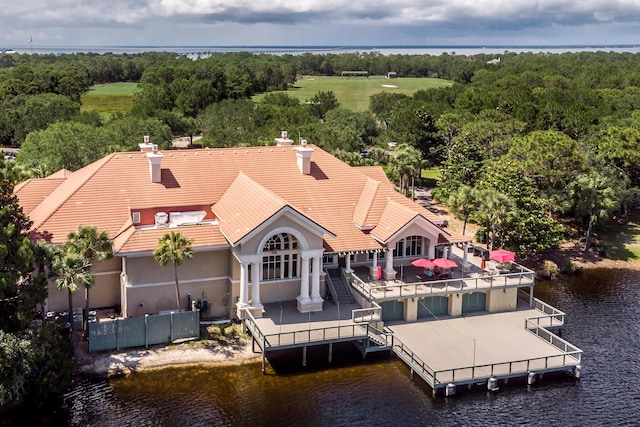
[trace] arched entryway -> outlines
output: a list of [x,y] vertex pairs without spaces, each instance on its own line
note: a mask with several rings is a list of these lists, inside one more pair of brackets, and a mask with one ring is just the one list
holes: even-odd
[[272,280],[295,278],[300,277],[299,264],[299,258],[298,241],[295,236],[287,233],[278,233],[269,238],[263,246],[262,251],[263,255],[262,260],[262,265],[261,280],[265,281]]

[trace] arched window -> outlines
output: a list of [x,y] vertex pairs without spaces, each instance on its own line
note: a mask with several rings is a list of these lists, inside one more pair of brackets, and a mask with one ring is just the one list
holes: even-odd
[[393,252],[393,257],[399,257],[422,256],[423,237],[418,235],[413,236],[409,236],[396,242],[396,246]]
[[297,240],[294,236],[284,233],[280,233],[272,236],[265,244],[263,248],[262,275],[262,280],[272,280],[294,278],[299,277],[298,264],[298,244]]

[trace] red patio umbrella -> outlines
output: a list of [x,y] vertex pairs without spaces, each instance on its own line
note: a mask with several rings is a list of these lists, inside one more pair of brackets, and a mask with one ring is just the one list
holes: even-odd
[[410,263],[414,266],[427,269],[434,268],[435,264],[430,260],[425,258],[421,258],[413,261]]
[[454,261],[450,259],[444,258],[437,258],[433,260],[433,264],[437,267],[445,269],[446,268],[453,268],[457,267],[457,263]]
[[490,259],[495,261],[499,263],[503,263],[512,262],[515,260],[515,256],[514,252],[508,251],[503,249],[499,249],[490,252]]

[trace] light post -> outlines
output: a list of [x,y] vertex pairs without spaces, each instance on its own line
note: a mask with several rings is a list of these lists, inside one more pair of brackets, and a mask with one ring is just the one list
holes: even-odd
[[473,338],[473,367],[475,367],[476,355],[476,340],[477,339]]
[[339,301],[336,301],[338,309],[338,337],[340,337],[340,323],[341,319],[340,310],[340,306]]

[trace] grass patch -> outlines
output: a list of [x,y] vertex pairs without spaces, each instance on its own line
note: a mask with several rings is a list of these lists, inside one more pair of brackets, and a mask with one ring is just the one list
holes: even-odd
[[120,112],[126,113],[132,110],[134,94],[138,89],[138,83],[117,82],[117,83],[95,85],[90,88],[88,93],[84,94],[81,98],[81,111],[87,111],[96,110],[102,117],[107,117]]
[[640,215],[635,213],[628,224],[620,224],[614,221],[609,222],[605,229],[599,233],[600,240],[606,247],[606,253],[608,258],[625,261],[640,261]]
[[[303,102],[309,99],[319,92],[325,92],[332,91],[342,107],[352,110],[362,111],[369,109],[369,97],[380,92],[399,93],[411,96],[418,90],[450,86],[452,82],[447,80],[427,78],[400,78],[394,79],[372,78],[312,77],[300,79],[287,91],[282,92],[298,99]],[[254,101],[259,102],[266,94],[260,94],[253,97]]]
[[432,168],[426,169],[421,170],[421,176],[419,180],[420,185],[426,187],[432,188],[436,187],[440,179],[440,169],[436,167]]
[[435,168],[423,169],[422,170],[421,177],[425,179],[428,179],[438,181],[440,180],[440,168],[438,167],[433,167]]

